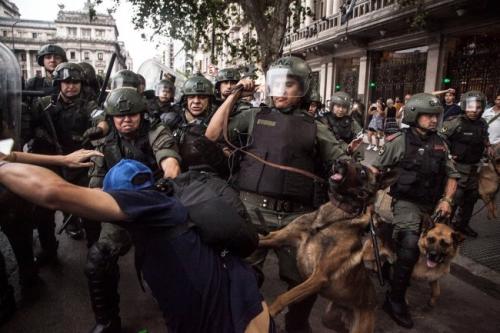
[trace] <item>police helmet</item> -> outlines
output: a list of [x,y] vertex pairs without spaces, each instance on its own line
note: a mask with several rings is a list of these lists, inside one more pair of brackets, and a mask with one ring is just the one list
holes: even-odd
[[466,111],[467,107],[467,104],[473,102],[479,102],[481,105],[481,112],[484,111],[486,104],[486,97],[482,92],[478,91],[469,91],[461,95],[460,102],[460,107],[462,111]]
[[352,99],[350,95],[348,93],[341,91],[337,92],[336,92],[331,96],[330,103],[332,106],[337,105],[342,107],[349,108],[351,104]]
[[137,90],[131,87],[123,87],[112,90],[107,97],[104,106],[107,116],[124,116],[126,115],[142,113],[147,111],[147,107],[141,94],[138,93]]
[[137,74],[132,71],[124,69],[115,73],[111,79],[111,89],[113,90],[118,88],[127,87],[138,88],[140,83],[139,79],[137,75]]
[[268,96],[283,96],[285,92],[286,82],[287,77],[292,77],[298,81],[301,87],[301,91],[299,92],[297,97],[301,97],[308,96],[312,78],[312,72],[310,67],[303,59],[293,56],[286,56],[278,59],[272,64],[266,74],[266,88]]
[[217,89],[221,82],[230,81],[237,82],[240,80],[241,76],[237,68],[226,68],[219,71],[216,77],[216,87]]
[[66,80],[85,82],[84,74],[81,66],[75,63],[70,63],[66,62],[58,65],[55,69],[53,73],[53,85],[55,86],[59,85],[61,81],[68,81]]
[[53,44],[46,44],[40,48],[37,54],[37,63],[41,66],[43,67],[44,63],[43,64],[44,56],[49,54],[53,54],[61,56],[62,60],[62,62],[67,62],[67,58],[65,50],[61,47],[57,45]]
[[158,82],[155,87],[155,96],[159,97],[160,96],[162,91],[165,90],[171,90],[172,92],[172,99],[175,94],[175,90],[176,90],[174,83],[172,81],[164,79]]
[[404,116],[402,122],[410,126],[416,126],[417,122],[418,116],[422,114],[439,114],[443,113],[443,107],[439,99],[435,96],[431,94],[427,93],[420,93],[412,96],[409,100],[404,107]]
[[182,97],[189,96],[197,95],[214,96],[214,88],[212,83],[202,75],[199,73],[186,80],[182,88]]

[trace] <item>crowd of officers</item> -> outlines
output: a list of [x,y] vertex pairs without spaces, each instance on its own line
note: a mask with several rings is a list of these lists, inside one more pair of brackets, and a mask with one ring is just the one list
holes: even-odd
[[[48,91],[46,98],[24,100],[22,138],[29,152],[48,154],[67,154],[79,149],[93,147],[104,155],[94,158],[91,169],[53,169],[73,184],[100,188],[107,171],[123,159],[136,159],[152,169],[157,177],[173,178],[189,170],[196,170],[228,180],[228,184],[238,189],[250,219],[263,233],[282,228],[300,215],[312,211],[328,200],[326,187],[303,175],[271,167],[252,158],[244,152],[254,153],[267,161],[298,168],[327,178],[332,163],[340,159],[364,159],[359,149],[363,134],[361,109],[345,91],[331,95],[329,112],[322,111],[324,106],[312,82],[312,71],[304,60],[291,56],[278,59],[266,72],[266,90],[271,102],[255,107],[250,103],[255,86],[250,78],[241,77],[237,68],[220,69],[214,84],[199,73],[184,82],[180,101],[174,104],[175,78],[165,78],[156,84],[154,97],[144,92],[145,78],[128,70],[121,70],[112,77],[111,88],[103,106],[96,103],[100,83],[91,64],[67,62],[65,50],[56,45],[44,45],[38,53],[38,64],[45,68],[46,76],[31,78],[26,85],[27,90]],[[413,323],[405,302],[405,293],[419,253],[417,244],[423,216],[439,211],[444,216],[453,217],[457,228],[469,236],[478,236],[468,225],[477,198],[477,168],[489,146],[486,122],[480,118],[486,103],[484,95],[475,91],[462,94],[460,106],[463,113],[448,120],[438,129],[442,105],[437,97],[423,93],[414,95],[405,106],[404,122],[410,127],[388,137],[373,166],[382,172],[397,168],[402,173],[391,189],[398,257],[384,308],[397,323],[405,327],[412,327]],[[85,272],[96,322],[91,333],[121,331],[118,287],[119,277],[118,258],[128,252],[132,243],[128,231],[114,224],[103,224],[69,215],[67,233],[76,240],[86,235],[89,250]],[[54,210],[31,206],[19,199],[1,212],[1,227],[11,242],[19,267],[21,285],[25,288],[33,287],[38,282],[37,271],[40,267],[57,262],[58,241],[55,236]],[[308,317],[317,296],[311,296],[290,306],[285,316],[286,332],[310,332]],[[294,249],[284,248],[277,251],[280,276],[291,288],[305,280],[296,269]],[[15,309],[13,291],[7,282],[4,267],[0,267],[0,315],[0,321],[7,319]],[[262,269],[267,252],[259,250],[247,259],[254,265],[260,282],[265,278]],[[41,251],[34,257],[32,246],[32,226],[38,229]]]

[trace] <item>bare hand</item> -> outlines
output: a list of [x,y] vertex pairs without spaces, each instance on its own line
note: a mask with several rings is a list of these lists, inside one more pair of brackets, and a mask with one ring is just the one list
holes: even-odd
[[248,78],[243,78],[237,83],[236,87],[242,87],[242,92],[241,96],[250,96],[254,93],[256,86],[253,79]]
[[451,88],[449,88],[449,90],[448,88],[446,92],[449,93],[455,94],[455,89]]
[[357,150],[362,143],[363,141],[363,137],[359,137],[351,141],[348,146],[348,151],[351,153]]
[[180,173],[181,169],[179,163],[176,158],[171,157],[169,157],[161,161],[161,167],[164,172],[164,174],[163,178],[169,178],[173,179],[177,177]]
[[81,149],[67,155],[63,156],[63,162],[64,166],[71,168],[82,168],[89,167],[93,166],[93,162],[87,161],[92,157],[99,156],[103,156],[103,154],[99,152],[94,150],[89,150]]
[[447,218],[451,216],[452,210],[452,208],[449,202],[443,200],[442,202],[441,200],[435,210],[437,213],[437,211],[441,211],[441,214],[443,218]]

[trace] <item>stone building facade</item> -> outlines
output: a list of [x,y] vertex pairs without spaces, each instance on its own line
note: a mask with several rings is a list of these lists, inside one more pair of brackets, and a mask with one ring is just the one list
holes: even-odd
[[119,33],[114,18],[109,14],[98,14],[90,21],[87,11],[65,11],[61,5],[55,21],[28,20],[17,17],[0,17],[0,41],[13,49],[20,64],[24,79],[39,75],[45,75],[44,69],[37,64],[36,59],[37,52],[42,45],[52,43],[59,45],[65,49],[68,61],[73,62],[88,62],[94,66],[97,74],[105,75],[108,63],[113,53],[118,54],[113,68],[113,72],[126,68],[132,68],[132,60],[123,42],[118,40]]

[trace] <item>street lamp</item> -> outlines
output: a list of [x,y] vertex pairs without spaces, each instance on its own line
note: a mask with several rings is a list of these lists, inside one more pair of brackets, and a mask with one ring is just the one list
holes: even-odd
[[12,24],[11,28],[12,34],[12,51],[15,52],[14,46],[15,48],[14,39],[14,27],[18,22],[19,24],[20,20],[17,20]]

